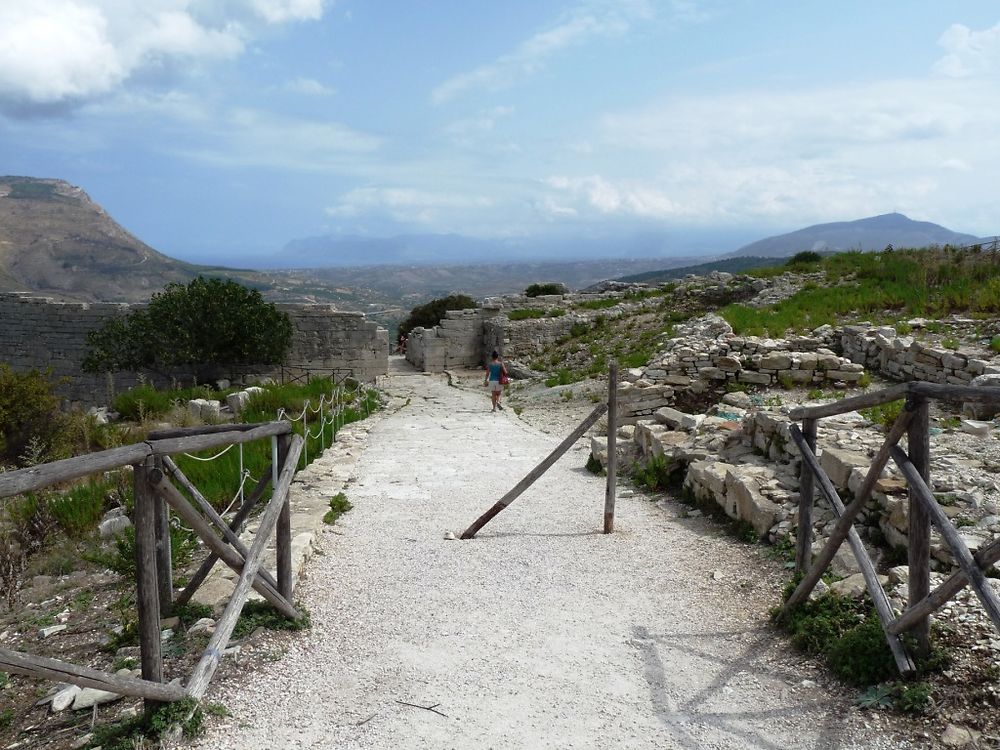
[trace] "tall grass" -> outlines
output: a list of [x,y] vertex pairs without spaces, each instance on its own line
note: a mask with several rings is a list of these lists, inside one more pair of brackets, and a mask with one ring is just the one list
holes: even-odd
[[941,248],[937,249],[889,251],[870,253],[855,251],[829,256],[813,268],[825,272],[826,279],[824,284],[809,284],[790,298],[762,309],[735,304],[723,308],[720,313],[738,334],[779,336],[790,330],[806,330],[852,317],[888,321],[911,316],[940,317],[956,312],[990,314],[1000,313],[1000,254],[993,252],[978,252],[974,249]]

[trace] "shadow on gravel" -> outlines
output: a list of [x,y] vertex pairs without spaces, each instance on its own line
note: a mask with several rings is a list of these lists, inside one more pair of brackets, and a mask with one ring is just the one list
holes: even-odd
[[[775,635],[766,629],[723,632],[677,633],[653,633],[644,626],[634,626],[632,643],[640,650],[645,666],[645,675],[657,716],[680,748],[698,750],[705,746],[705,738],[698,736],[706,727],[739,742],[743,747],[767,750],[787,750],[791,747],[815,750],[835,750],[842,747],[843,722],[828,701],[798,701],[791,695],[781,697],[781,707],[763,707],[759,696],[761,685],[741,685],[744,676],[772,681],[796,682],[799,676],[791,670],[769,662],[768,656],[774,649]],[[702,676],[696,685],[677,684],[684,670],[677,667],[682,662]],[[793,747],[775,732],[775,723],[785,724],[785,733],[797,737]],[[712,643],[722,644],[726,651],[719,653],[710,650]],[[809,719],[802,715],[812,710],[817,714]],[[684,696],[679,700],[672,699],[672,695]]]
[[551,532],[547,533],[535,532],[516,532],[478,533],[473,540],[479,540],[496,539],[510,537],[537,537],[541,538],[556,537],[586,537],[600,535],[604,533],[599,529],[594,530],[583,532]]

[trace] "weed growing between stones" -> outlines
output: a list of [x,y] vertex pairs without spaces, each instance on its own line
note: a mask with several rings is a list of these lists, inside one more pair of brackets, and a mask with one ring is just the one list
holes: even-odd
[[588,472],[598,476],[602,476],[606,473],[600,461],[591,453],[588,457],[585,467]]
[[903,399],[859,410],[862,415],[871,421],[882,426],[887,432],[903,410],[904,403]]
[[346,496],[343,492],[339,492],[329,500],[330,510],[326,512],[323,518],[324,523],[332,525],[342,514],[351,510],[353,506],[348,500]]
[[192,697],[183,700],[164,704],[151,713],[149,717],[139,716],[122,721],[95,728],[92,737],[85,747],[106,750],[144,750],[148,748],[159,747],[169,731],[176,725],[180,726],[185,737],[192,738],[198,736],[202,730],[204,715],[202,710]]
[[259,628],[264,628],[272,630],[285,630],[296,631],[311,628],[310,614],[300,605],[296,607],[302,614],[301,618],[294,620],[288,619],[266,602],[256,601],[248,601],[243,608],[232,635],[233,639],[241,639],[249,635]]
[[666,491],[677,484],[684,467],[662,456],[653,456],[647,460],[645,464],[637,462],[632,467],[631,474],[633,482],[641,488],[656,492]]

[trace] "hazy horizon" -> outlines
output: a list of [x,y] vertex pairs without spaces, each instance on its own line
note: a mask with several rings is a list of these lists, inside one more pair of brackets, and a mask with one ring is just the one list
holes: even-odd
[[82,187],[130,232],[169,256],[200,263],[280,263],[287,242],[317,236],[458,235],[559,259],[561,243],[661,233],[673,238],[659,247],[663,257],[727,254],[750,241],[808,226],[895,212],[979,237],[997,233],[992,181],[1000,162],[1000,8],[986,0],[933,3],[760,4],[717,0],[543,0],[497,4],[362,3],[357,0],[35,0],[0,5],[0,159],[6,173],[64,179]]

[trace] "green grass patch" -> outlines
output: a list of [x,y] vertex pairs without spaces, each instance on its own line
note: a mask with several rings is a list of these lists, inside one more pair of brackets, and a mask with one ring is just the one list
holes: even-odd
[[338,518],[343,514],[351,510],[353,506],[349,501],[344,493],[340,492],[333,496],[329,502],[330,510],[327,511],[323,518],[324,522],[331,525],[335,523]]
[[603,298],[605,299],[588,300],[576,303],[574,307],[578,309],[587,310],[598,310],[610,308],[615,306],[621,302],[621,300],[616,298]]
[[295,631],[307,629],[311,626],[310,615],[300,605],[298,608],[302,615],[299,619],[293,620],[287,618],[266,602],[254,601],[248,601],[244,606],[233,632],[233,639],[243,639],[259,628],[264,628],[272,630],[286,630]]
[[546,387],[553,387],[567,385],[578,382],[584,378],[583,374],[565,368],[561,368],[552,376],[544,380]]
[[899,400],[888,403],[866,408],[859,410],[859,413],[872,422],[881,426],[887,431],[891,428],[894,423],[901,413],[904,406],[904,400]]
[[632,466],[631,474],[633,482],[640,487],[655,492],[662,492],[674,487],[683,470],[683,466],[672,461],[661,455],[649,457],[644,463],[637,462]]
[[515,321],[533,319],[539,319],[545,317],[545,310],[538,308],[523,308],[519,309],[514,309],[507,313],[508,320]]

